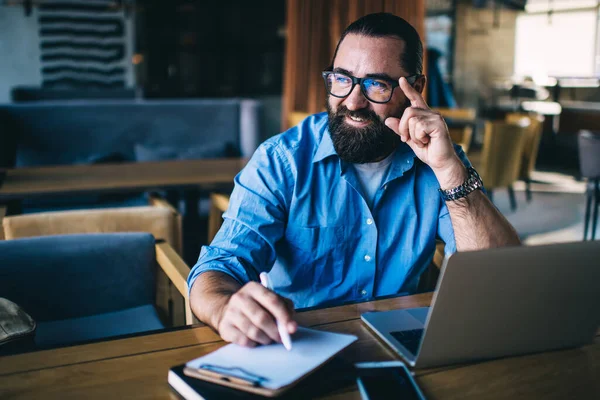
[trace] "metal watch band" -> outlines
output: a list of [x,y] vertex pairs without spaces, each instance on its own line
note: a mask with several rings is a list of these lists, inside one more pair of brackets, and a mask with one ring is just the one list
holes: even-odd
[[463,198],[467,196],[474,191],[478,189],[482,189],[483,185],[482,181],[479,175],[473,167],[467,168],[468,176],[464,183],[456,187],[446,190],[439,189],[439,190],[444,201],[454,201]]

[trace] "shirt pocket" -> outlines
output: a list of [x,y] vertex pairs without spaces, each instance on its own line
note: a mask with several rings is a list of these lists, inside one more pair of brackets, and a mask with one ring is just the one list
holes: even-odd
[[311,279],[315,286],[334,285],[342,282],[350,265],[350,258],[351,251],[347,251],[352,245],[348,227],[344,226],[320,227],[306,227],[288,224],[286,231],[286,240],[289,246],[291,258],[291,267],[297,270],[295,276],[301,276],[305,279]]

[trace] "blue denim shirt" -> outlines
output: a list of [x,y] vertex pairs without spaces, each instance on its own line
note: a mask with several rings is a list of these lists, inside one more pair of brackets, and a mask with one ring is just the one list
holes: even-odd
[[[355,169],[337,156],[327,126],[327,113],[312,115],[295,127],[262,143],[245,168],[237,175],[228,210],[223,215],[224,223],[211,244],[202,248],[199,258],[188,277],[189,288],[200,273],[207,271],[220,271],[230,275],[242,284],[257,279],[260,272],[268,272],[272,288],[279,294],[293,300],[296,308],[326,305],[387,295],[415,292],[420,276],[432,260],[436,237],[445,242],[447,254],[456,250],[453,228],[448,211],[439,193],[439,184],[432,170],[418,159],[408,145],[402,143],[394,154],[392,163],[377,192],[372,211],[364,200]],[[464,163],[470,165],[461,149],[457,145],[457,151]]]

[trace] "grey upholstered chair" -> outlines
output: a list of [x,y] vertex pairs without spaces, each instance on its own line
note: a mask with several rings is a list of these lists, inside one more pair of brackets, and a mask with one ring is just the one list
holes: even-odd
[[587,178],[588,182],[586,190],[586,204],[584,228],[584,236],[583,240],[586,240],[591,216],[591,240],[594,240],[598,221],[598,210],[600,203],[600,132],[580,131],[578,138],[579,149],[580,171],[582,177]]
[[[110,233],[106,234],[82,234],[49,236],[0,241],[0,296],[17,304],[37,322],[35,338],[36,348],[43,348],[161,329],[164,327],[155,309],[155,282],[157,255],[162,268],[169,268],[164,249],[159,245],[167,245],[166,253],[175,254],[166,243],[155,244],[155,238],[149,233]],[[183,282],[187,278],[182,276],[179,283]],[[173,276],[172,271],[167,274]]]

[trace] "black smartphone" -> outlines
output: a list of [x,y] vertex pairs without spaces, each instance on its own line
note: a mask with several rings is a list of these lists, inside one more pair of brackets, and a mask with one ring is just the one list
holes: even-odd
[[388,362],[372,362],[356,363],[355,366],[357,373],[357,383],[363,400],[368,400],[392,399],[411,400],[426,400],[406,365],[400,361],[390,361]]

